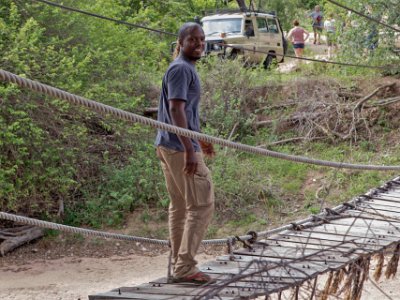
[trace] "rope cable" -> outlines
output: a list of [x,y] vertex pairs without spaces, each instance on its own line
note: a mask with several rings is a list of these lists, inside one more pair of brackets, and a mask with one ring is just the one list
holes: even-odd
[[312,58],[302,57],[298,57],[290,55],[284,54],[280,54],[273,52],[269,52],[243,47],[234,46],[229,44],[219,43],[215,42],[211,44],[217,44],[221,46],[235,49],[257,53],[261,53],[274,56],[287,57],[300,60],[318,62],[322,63],[339,65],[357,67],[365,68],[380,69],[384,69],[398,67],[398,66],[391,65],[379,66],[375,66],[359,64],[348,63],[342,62],[338,62],[326,60],[321,60]]
[[246,152],[252,154],[256,154],[296,162],[336,168],[366,170],[384,171],[395,170],[400,170],[400,166],[367,165],[328,161],[287,154],[231,141],[186,129],[151,119],[107,105],[79,96],[70,93],[41,83],[36,81],[30,80],[0,69],[0,80],[11,83],[14,83],[21,87],[42,93],[65,100],[75,105],[81,105],[103,114],[111,114],[119,119],[141,124],[193,139],[196,139]]
[[65,100],[75,105],[81,105],[103,114],[110,114],[120,119],[136,123],[166,131],[193,139],[196,139],[246,152],[252,154],[256,154],[296,162],[336,168],[366,170],[384,171],[395,170],[400,170],[400,166],[367,165],[328,161],[287,154],[231,141],[186,129],[151,119],[107,105],[79,96],[70,93],[41,83],[36,81],[30,80],[0,69],[0,80],[11,83],[14,83],[21,87],[42,93]]
[[326,0],[329,2],[335,5],[352,12],[365,18],[369,19],[369,20],[374,22],[391,29],[397,32],[400,32],[400,29],[387,24],[380,21],[372,17],[355,10],[337,2],[332,0]]
[[[2,212],[0,210],[0,219],[6,220],[29,225],[72,233],[77,233],[92,236],[99,236],[105,238],[110,238],[122,240],[133,241],[170,247],[170,241],[168,240],[153,239],[149,238],[133,236],[121,234],[104,232],[95,230],[81,228],[45,221],[35,219],[8,213]],[[315,222],[315,218],[324,218],[329,216],[329,213],[323,212],[293,223],[269,230],[256,233],[257,237],[266,238],[270,236],[287,230],[291,230],[298,226],[312,222]],[[232,245],[237,240],[247,241],[255,238],[254,235],[250,234],[241,236],[232,238],[232,237],[217,239],[203,240],[202,245],[226,245],[224,244]],[[342,213],[349,209],[350,204],[355,203],[361,199],[364,195],[352,199],[349,203],[341,204],[329,210],[338,214],[339,217],[347,217]],[[394,182],[398,183],[400,177],[397,177],[388,182]],[[335,219],[338,216],[334,216]],[[370,193],[374,191],[373,189]]]
[[150,28],[145,26],[132,23],[112,18],[82,10],[70,7],[56,3],[50,1],[44,0],[34,0],[32,1],[40,2],[45,4],[63,9],[94,17],[105,20],[114,22],[120,24],[126,25],[131,27],[138,28],[163,34],[174,36],[176,36],[176,34],[169,32],[161,30]]
[[[120,24],[142,29],[172,36],[177,37],[177,34],[144,26],[112,18],[108,17],[98,14],[74,8],[63,5],[49,1],[45,0],[32,0],[38,2],[66,10],[79,13],[90,16]],[[209,41],[206,43],[213,44],[232,48],[234,49],[248,51],[265,54],[272,54],[278,56],[287,57],[300,60],[311,61],[321,63],[332,64],[365,68],[381,69],[385,69],[389,66],[373,66],[358,64],[338,62],[323,60],[316,59],[303,57],[299,57],[288,55],[284,55],[263,51],[252,49],[245,48],[232,45],[225,44],[220,42],[213,42]]]

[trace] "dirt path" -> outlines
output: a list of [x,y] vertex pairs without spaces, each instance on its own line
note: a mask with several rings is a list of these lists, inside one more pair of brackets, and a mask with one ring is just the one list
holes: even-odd
[[[0,268],[0,299],[5,300],[68,300],[87,299],[88,294],[94,294],[107,291],[122,286],[130,286],[145,282],[166,276],[167,260],[168,254],[164,254],[152,257],[145,256],[131,255],[123,257],[119,256],[115,256],[107,258],[81,258],[71,257],[53,260],[39,260],[29,263],[17,266],[7,266]],[[199,260],[202,261],[212,258],[204,254],[199,256]]]
[[[166,275],[167,259],[167,252],[153,257],[136,255],[114,256],[107,258],[68,257],[60,259],[50,260],[42,259],[16,266],[4,266],[0,268],[0,299],[7,300],[80,300],[88,299],[88,295],[107,291],[120,286],[130,286],[146,282]],[[393,299],[400,299],[399,280],[382,280],[380,287]],[[368,282],[362,300],[391,299],[386,297]],[[214,256],[200,254],[198,258],[200,262],[211,260]]]

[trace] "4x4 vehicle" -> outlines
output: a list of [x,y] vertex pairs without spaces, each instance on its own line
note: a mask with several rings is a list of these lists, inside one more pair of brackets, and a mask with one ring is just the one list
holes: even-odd
[[283,34],[279,20],[274,14],[255,12],[239,12],[230,12],[220,13],[204,17],[201,21],[206,37],[206,45],[205,55],[216,55],[227,58],[235,58],[239,56],[243,57],[246,62],[253,64],[263,63],[264,67],[268,68],[275,57],[278,62],[282,62],[286,49],[287,44]]

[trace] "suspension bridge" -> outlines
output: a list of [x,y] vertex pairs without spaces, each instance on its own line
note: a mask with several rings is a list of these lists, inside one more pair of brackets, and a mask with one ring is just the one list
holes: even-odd
[[[108,292],[89,296],[89,300],[112,299],[187,299],[254,299],[260,296],[275,296],[281,300],[283,291],[292,290],[292,299],[326,299],[330,294],[347,299],[361,299],[364,281],[368,280],[372,257],[377,256],[378,265],[375,269],[374,280],[378,280],[384,272],[387,279],[394,277],[397,271],[400,247],[400,176],[388,182],[384,185],[333,209],[327,209],[324,213],[304,222],[291,224],[288,228],[259,240],[255,233],[253,239],[245,242],[236,239],[236,243],[242,243],[241,247],[202,265],[200,269],[215,279],[216,283],[200,287],[193,284],[177,284],[168,282],[168,278],[161,278],[142,285],[127,287],[120,287]],[[383,271],[383,254],[392,256]],[[323,280],[323,289],[318,281],[321,274],[329,274]]]
[[[227,253],[203,264],[200,269],[214,278],[216,282],[210,285],[198,286],[188,283],[181,284],[171,283],[168,277],[157,279],[143,285],[117,287],[110,291],[88,296],[89,300],[112,299],[176,299],[180,300],[199,299],[254,299],[260,296],[282,299],[320,299],[325,300],[331,297],[357,300],[361,299],[364,282],[369,279],[375,283],[382,275],[389,279],[396,275],[400,254],[400,176],[387,182],[382,186],[331,209],[327,209],[319,214],[272,230],[260,232],[250,232],[245,235],[212,240],[202,241],[207,245],[227,245]],[[103,114],[111,114],[118,118],[216,144],[255,154],[304,163],[330,167],[364,170],[400,170],[400,166],[365,165],[332,162],[285,154],[232,142],[165,124],[86,99],[32,80],[26,79],[0,69],[0,80],[68,101],[74,104],[85,106]],[[83,229],[32,219],[0,212],[0,219],[65,231],[168,246],[168,241],[105,233],[93,230]],[[126,25],[174,36],[174,34],[141,26],[70,8],[43,0],[36,0],[46,4]],[[356,64],[324,61],[308,58],[301,59],[341,65],[383,69],[389,66],[371,66]],[[370,277],[370,269],[374,256],[376,265],[374,274]],[[397,31],[399,30],[379,21],[383,25]],[[391,299],[382,289],[383,296]],[[385,256],[390,257],[385,264]]]
[[[388,182],[383,186],[332,209],[327,209],[321,213],[300,221],[268,231],[260,232],[250,232],[245,235],[220,239],[202,241],[207,245],[227,245],[228,253],[204,264],[200,269],[217,280],[215,284],[200,287],[195,285],[170,283],[166,277],[142,285],[130,287],[119,287],[111,291],[89,296],[89,300],[110,299],[254,299],[259,296],[277,295],[279,299],[285,291],[293,289],[293,299],[312,299],[316,296],[326,300],[329,294],[344,294],[346,299],[361,299],[363,284],[368,277],[371,258],[377,255],[379,259],[375,280],[381,276],[384,262],[384,254],[392,255],[386,267],[385,275],[388,279],[396,274],[400,251],[400,176]],[[32,80],[27,79],[0,69],[0,80],[68,101],[73,104],[88,107],[102,114],[111,114],[117,118],[168,131],[254,154],[264,155],[297,162],[339,168],[386,171],[391,170],[400,170],[400,166],[365,165],[333,162],[280,153],[229,141],[176,127],[102,104]],[[70,232],[151,243],[167,246],[168,241],[106,233],[42,221],[0,212],[0,219]],[[323,290],[318,283],[318,276],[329,273]]]

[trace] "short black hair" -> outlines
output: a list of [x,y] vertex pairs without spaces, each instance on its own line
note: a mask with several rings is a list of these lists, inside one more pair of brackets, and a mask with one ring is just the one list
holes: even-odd
[[180,27],[180,28],[178,32],[178,40],[183,40],[190,32],[196,28],[197,29],[199,29],[203,31],[203,28],[198,23],[192,22],[188,22],[184,24]]

